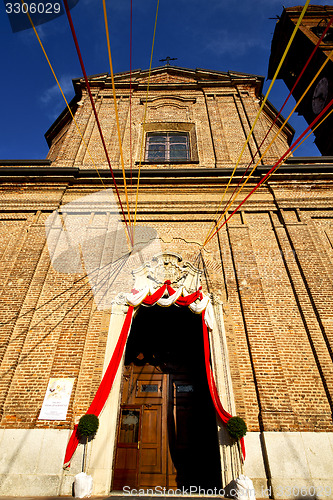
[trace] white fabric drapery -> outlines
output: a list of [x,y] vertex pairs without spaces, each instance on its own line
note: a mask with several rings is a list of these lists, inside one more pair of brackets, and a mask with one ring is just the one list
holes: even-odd
[[[210,299],[208,295],[202,294],[202,300],[198,299],[190,304],[188,307],[196,314],[200,314],[205,311],[204,319],[207,326],[211,331],[213,329],[214,319],[214,311]],[[152,286],[148,286],[140,290],[134,290],[126,296],[128,304],[134,307],[139,306],[149,294],[152,295],[156,290]],[[172,294],[170,294],[168,298],[162,297],[153,304],[146,307],[149,307],[156,304],[162,307],[168,307],[176,302],[181,296],[185,297],[189,295],[184,286],[182,285]]]

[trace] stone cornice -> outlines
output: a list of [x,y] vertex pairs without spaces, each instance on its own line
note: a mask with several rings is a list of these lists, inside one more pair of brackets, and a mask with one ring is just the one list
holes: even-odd
[[[4,183],[13,182],[47,183],[68,182],[75,184],[82,183],[87,184],[100,182],[96,169],[81,169],[77,167],[62,167],[48,160],[0,160],[0,182]],[[218,184],[230,177],[233,168],[208,168],[200,167],[176,168],[172,166],[160,168],[142,168],[140,174],[141,182],[145,184],[178,184],[194,184],[199,182],[203,184]],[[307,182],[333,180],[333,157],[309,157],[303,158],[299,157],[290,159],[283,165],[270,177],[270,181],[284,182],[293,180],[303,182]],[[258,166],[253,177],[253,181],[257,182],[271,169],[271,165]],[[108,169],[100,169],[99,173],[101,177],[109,181],[111,174]],[[240,176],[244,174],[245,168],[239,166],[233,180],[238,182]],[[116,179],[122,180],[122,169],[114,169],[114,175]],[[137,177],[137,171],[133,171],[132,175],[134,182]]]

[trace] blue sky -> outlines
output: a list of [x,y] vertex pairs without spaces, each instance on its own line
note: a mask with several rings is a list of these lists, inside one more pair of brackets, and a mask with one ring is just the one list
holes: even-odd
[[[187,68],[200,68],[224,71],[232,70],[267,76],[271,40],[276,21],[269,19],[281,14],[283,6],[293,6],[300,2],[285,0],[160,0],[153,63],[153,67],[164,65],[158,61],[167,56],[179,58],[172,64]],[[0,159],[42,159],[46,157],[48,150],[44,134],[65,106],[60,93],[33,31],[29,30],[12,33],[5,9],[1,3],[0,27],[1,47],[1,64],[2,126],[0,148]],[[104,73],[109,71],[108,58],[103,16],[102,0],[81,0],[71,11],[86,69],[88,74]],[[66,16],[63,16],[38,27],[38,32],[68,100],[75,96],[71,80],[82,75]],[[132,69],[148,69],[156,8],[156,0],[133,0],[133,42]],[[130,0],[112,0],[107,3],[114,72],[129,71],[129,48]],[[279,80],[274,86],[269,99],[278,110],[288,93],[287,87]],[[311,136],[302,147],[297,150],[297,156],[315,156],[319,154]],[[305,129],[306,123],[301,117],[295,116],[290,121],[296,132],[296,137]],[[333,0],[326,0],[325,5],[333,5]],[[265,82],[264,90],[268,88],[269,82]],[[288,115],[288,108],[283,114]]]

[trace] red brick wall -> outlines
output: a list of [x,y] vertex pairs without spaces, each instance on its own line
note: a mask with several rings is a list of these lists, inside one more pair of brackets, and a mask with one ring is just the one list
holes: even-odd
[[[332,431],[332,315],[331,311],[333,242],[332,223],[332,181],[312,173],[308,178],[279,176],[257,192],[229,222],[202,252],[205,264],[203,287],[224,303],[223,307],[233,386],[238,414],[246,419],[249,430]],[[102,186],[96,175],[88,171],[93,165],[72,122],[60,147],[58,142],[49,154],[53,157],[60,150],[52,167],[74,166],[81,168],[90,178],[77,177],[57,178],[54,174],[33,180],[8,177],[0,192],[1,219],[0,260],[1,325],[0,362],[0,411],[2,427],[68,427],[88,408],[101,378],[110,311],[97,311],[89,284],[83,274],[61,274],[52,268],[46,244],[44,222],[48,215],[60,205],[100,190]],[[159,115],[162,122],[178,121],[181,114],[196,127],[199,165],[175,165],[171,168],[233,168],[260,103],[251,85],[239,87],[228,86],[197,90],[155,89],[149,96],[161,98],[149,102],[148,117]],[[216,178],[196,177],[194,169],[191,178],[156,177],[142,178],[137,221],[157,229],[163,250],[177,253],[196,266],[200,246],[213,219],[227,180],[220,172]],[[76,377],[66,422],[37,422],[49,377]],[[113,166],[119,168],[119,151],[110,89],[98,92],[97,106]],[[107,166],[88,102],[85,96],[75,115],[97,165],[103,171]],[[145,92],[137,90],[133,96],[133,159],[138,161]],[[127,97],[119,98],[119,115],[126,167],[129,162],[129,103]],[[285,136],[278,143],[265,161],[269,162],[287,148]],[[255,137],[257,144],[261,142],[270,117],[261,118]],[[251,138],[241,163],[246,165],[257,145]],[[254,184],[250,181],[243,194],[247,194]],[[180,97],[179,101],[166,98],[166,94]],[[171,166],[162,164],[161,172]],[[110,178],[105,178],[105,183],[110,186]],[[143,166],[147,171],[154,166]]]

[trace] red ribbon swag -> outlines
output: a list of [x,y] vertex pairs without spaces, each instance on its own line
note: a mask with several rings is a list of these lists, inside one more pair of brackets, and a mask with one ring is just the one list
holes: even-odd
[[[134,307],[130,306],[127,313],[119,338],[109,364],[94,398],[86,414],[92,414],[99,416],[105,404],[111,390],[113,382],[119,367],[127,340],[128,334],[131,324]],[[76,449],[80,439],[77,429],[78,425],[75,425],[71,436],[67,446],[64,460],[64,464],[69,466],[69,463]]]
[[[227,412],[223,407],[220,399],[218,393],[213,373],[211,366],[210,353],[210,348],[208,330],[204,317],[204,310],[202,313],[203,336],[204,346],[204,351],[206,371],[209,388],[213,403],[216,411],[219,416],[224,424],[227,424],[232,415]],[[246,455],[244,438],[243,436],[240,440],[243,458],[245,460]]]
[[[130,305],[118,340],[109,364],[94,398],[86,414],[92,414],[99,416],[106,402],[110,392],[122,358],[133,318],[134,306]],[[204,351],[206,371],[209,388],[213,403],[217,413],[225,425],[231,417],[229,413],[225,411],[219,397],[211,365],[210,349],[208,329],[205,320],[205,309],[202,313]],[[166,281],[157,291],[150,295],[148,295],[140,302],[146,305],[153,305],[162,298],[167,289],[170,296],[177,292],[171,287],[171,281]],[[76,449],[80,439],[77,429],[79,425],[75,425],[67,446],[64,461],[64,466],[69,466],[72,457]],[[202,300],[203,296],[200,288],[195,292],[186,296],[179,296],[174,303],[180,306],[188,306],[198,299]],[[245,454],[244,437],[240,441],[244,460]],[[133,295],[140,292],[132,290]]]

